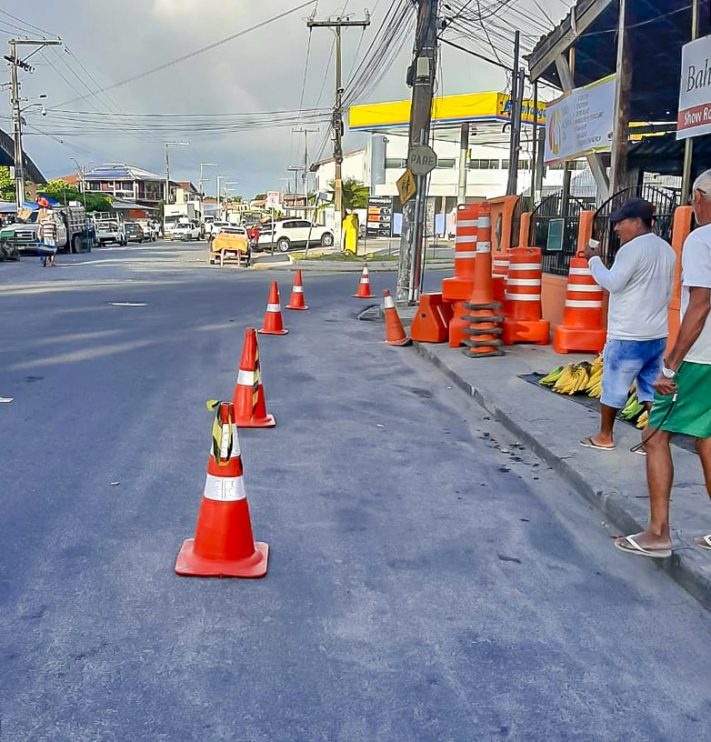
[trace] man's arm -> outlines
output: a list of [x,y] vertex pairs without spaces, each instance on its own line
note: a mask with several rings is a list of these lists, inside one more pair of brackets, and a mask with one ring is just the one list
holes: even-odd
[[634,253],[628,250],[621,249],[618,253],[611,269],[606,268],[599,255],[592,255],[589,260],[589,267],[596,282],[600,286],[612,294],[623,289],[631,280],[635,272],[637,265],[637,260]]
[[701,287],[689,287],[690,297],[688,306],[683,318],[675,344],[667,359],[667,366],[673,370],[678,367],[703,330],[711,309],[711,288]]

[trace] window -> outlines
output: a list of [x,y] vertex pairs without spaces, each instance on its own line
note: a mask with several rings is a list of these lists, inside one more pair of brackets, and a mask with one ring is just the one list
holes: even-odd
[[469,169],[479,169],[483,170],[488,169],[499,169],[499,159],[473,159],[469,161]]
[[406,167],[406,159],[398,158],[385,158],[385,169],[401,169]]
[[436,169],[453,169],[456,165],[456,160],[453,158],[439,158],[437,162]]

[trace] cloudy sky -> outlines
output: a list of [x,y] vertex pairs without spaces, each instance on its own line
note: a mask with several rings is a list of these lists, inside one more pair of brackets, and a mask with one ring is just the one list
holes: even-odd
[[[115,2],[84,0],[28,3],[24,0],[3,0],[0,16],[0,44],[32,32],[56,34],[62,38],[66,47],[46,49],[32,57],[33,74],[21,72],[22,94],[28,99],[26,149],[48,179],[77,170],[72,157],[83,165],[124,161],[162,174],[164,141],[177,139],[156,131],[137,133],[121,130],[117,114],[240,114],[299,109],[304,80],[303,108],[329,107],[333,101],[333,33],[327,29],[314,29],[310,39],[305,21],[316,5],[318,19],[343,12],[361,18],[366,7],[372,14],[372,26],[364,32],[357,29],[344,31],[343,71],[346,79],[369,45],[393,0],[321,0],[270,24],[192,58],[100,94],[77,100],[91,91],[117,84],[294,8],[305,0],[122,0]],[[283,188],[287,166],[301,162],[303,139],[286,127],[223,133],[187,132],[178,136],[191,146],[171,148],[171,176],[197,182],[200,161],[218,164],[205,170],[213,178],[217,172],[239,182],[234,191],[250,196],[259,191]],[[502,71],[445,45],[442,52],[438,95],[506,88],[506,76]],[[572,0],[480,0],[482,5],[509,4],[497,18],[512,28],[520,20],[523,31],[540,30],[564,15]],[[359,103],[410,97],[404,80],[413,42],[410,38],[377,85]],[[0,126],[9,131],[7,96],[4,89],[0,106]],[[82,113],[60,119],[52,108],[88,113],[92,124],[82,125]],[[311,150],[317,152],[326,139],[326,126],[311,137]],[[362,137],[346,134],[345,149],[362,147]],[[491,41],[504,57],[510,52],[496,36]],[[32,102],[45,93],[46,116]],[[465,44],[459,32],[449,32],[447,37]],[[479,4],[452,0],[451,8]],[[10,78],[6,68],[0,83]],[[308,47],[308,71],[304,75]]]

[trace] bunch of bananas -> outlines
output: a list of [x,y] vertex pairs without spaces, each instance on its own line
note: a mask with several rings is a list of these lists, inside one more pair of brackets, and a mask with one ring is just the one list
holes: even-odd
[[624,407],[620,413],[620,418],[628,421],[632,421],[639,417],[645,410],[644,406],[639,402],[635,391],[631,393]]
[[542,385],[551,387],[556,393],[572,395],[579,392],[587,392],[593,397],[599,397],[601,393],[602,367],[602,357],[598,356],[592,363],[586,361],[579,363],[571,363],[557,367],[539,381]]
[[647,427],[649,420],[649,414],[646,409],[638,416],[636,423],[636,427],[639,429],[643,429]]
[[588,396],[595,399],[600,399],[602,392],[602,378],[603,368],[602,355],[598,355],[591,365],[589,383],[585,391],[587,392]]

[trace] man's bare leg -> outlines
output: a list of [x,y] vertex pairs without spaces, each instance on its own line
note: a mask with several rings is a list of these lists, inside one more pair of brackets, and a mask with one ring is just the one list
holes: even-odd
[[[711,499],[711,438],[696,439],[696,449],[700,458],[708,495]],[[705,548],[709,548],[707,543],[698,538],[695,542]],[[711,528],[709,532],[711,533]]]
[[590,439],[597,445],[610,447],[614,446],[613,429],[618,409],[600,403],[601,421],[601,427],[599,433]]

